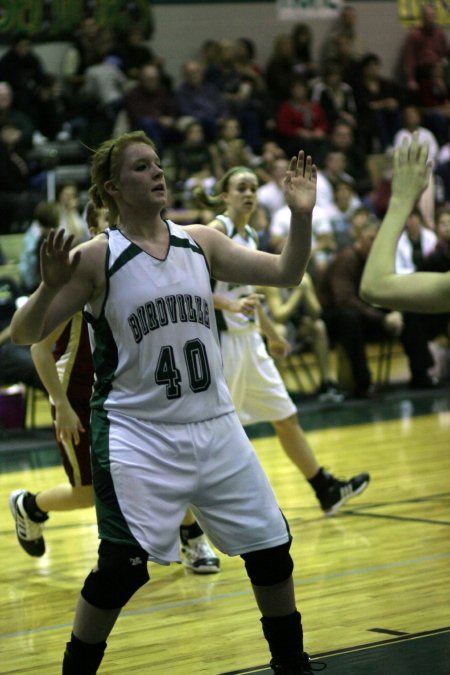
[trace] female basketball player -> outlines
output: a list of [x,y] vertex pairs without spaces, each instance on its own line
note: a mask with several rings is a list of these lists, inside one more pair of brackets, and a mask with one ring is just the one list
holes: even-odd
[[12,321],[12,339],[21,344],[38,342],[83,307],[90,323],[96,378],[91,417],[93,480],[100,540],[98,566],[87,576],[78,602],[72,634],[64,655],[63,674],[96,674],[106,646],[106,640],[124,606],[138,588],[148,580],[147,559],[164,565],[179,560],[178,529],[188,503],[213,543],[226,554],[242,556],[262,618],[263,631],[272,654],[272,668],[279,673],[312,673],[309,658],[303,649],[301,620],[295,601],[289,531],[272,490],[236,414],[223,375],[210,282],[210,277],[242,284],[291,286],[299,283],[307,263],[311,244],[311,214],[315,202],[317,171],[310,158],[301,153],[290,161],[283,188],[292,213],[290,233],[282,253],[274,255],[242,247],[212,228],[195,225],[181,228],[159,216],[166,203],[166,182],[154,145],[143,132],[134,132],[103,143],[93,156],[91,198],[97,206],[107,205],[114,228],[71,251],[72,238],[51,232],[41,252],[42,283]]
[[[261,333],[266,337],[269,350],[274,356],[284,356],[289,345],[286,341],[281,339],[274,326],[262,309],[254,286],[215,281],[213,285],[215,306],[218,311],[218,323],[224,366],[224,373],[236,411],[242,424],[247,425],[263,421],[271,422],[287,455],[310,483],[325,514],[332,515],[349,499],[361,493],[369,484],[369,474],[362,473],[346,481],[340,481],[320,466],[298,421],[297,409],[289,395],[274,361],[267,352]],[[218,184],[218,197],[208,197],[203,190],[197,188],[196,197],[212,208],[225,204],[224,213],[216,217],[209,225],[248,250],[257,251],[257,235],[248,223],[257,206],[258,178],[252,170],[241,166],[230,169]]]

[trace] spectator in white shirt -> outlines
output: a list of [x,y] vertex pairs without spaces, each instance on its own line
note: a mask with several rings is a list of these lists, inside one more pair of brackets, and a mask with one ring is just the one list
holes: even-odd
[[420,268],[424,258],[434,250],[437,242],[437,236],[433,231],[423,225],[423,218],[420,209],[416,207],[407,218],[404,230],[400,236],[397,247],[395,262],[395,270],[397,274],[408,274],[413,272]]
[[[416,106],[411,105],[404,107],[403,114],[403,128],[398,131],[394,138],[393,143],[394,148],[398,147],[406,139],[410,145],[413,134],[416,133],[420,146],[427,142],[428,148],[428,159],[432,164],[434,170],[437,163],[439,151],[439,145],[435,136],[430,130],[421,125],[421,112]],[[432,171],[428,185],[420,197],[419,204],[424,220],[426,226],[434,229],[434,176]]]
[[258,188],[257,193],[257,199],[258,205],[265,207],[269,213],[271,218],[280,208],[285,206],[286,202],[284,196],[282,185],[283,180],[289,165],[289,161],[284,158],[277,158],[273,160],[272,171],[272,180]]

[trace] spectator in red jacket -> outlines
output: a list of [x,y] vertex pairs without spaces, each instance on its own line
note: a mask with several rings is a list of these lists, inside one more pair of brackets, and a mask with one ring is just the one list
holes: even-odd
[[429,67],[441,59],[448,57],[449,47],[446,35],[443,29],[436,25],[436,11],[432,5],[424,4],[421,10],[421,24],[410,30],[405,39],[402,56],[402,68],[409,90],[415,93],[419,88],[420,82],[428,76]]
[[276,115],[276,127],[279,137],[279,142],[288,156],[294,155],[301,149],[315,158],[316,162],[320,165],[324,149],[324,143],[328,129],[328,123],[326,114],[320,104],[310,99],[308,84],[306,80],[300,77],[295,77],[290,88],[290,98],[279,105]]

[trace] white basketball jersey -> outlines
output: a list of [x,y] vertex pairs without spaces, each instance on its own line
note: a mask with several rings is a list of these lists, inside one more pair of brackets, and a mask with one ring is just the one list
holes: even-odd
[[[255,329],[257,325],[256,314],[252,315],[246,315],[242,313],[235,313],[224,310],[216,310],[216,314],[219,328],[220,331],[246,331]],[[238,244],[250,249],[257,250],[257,241],[255,231],[248,225],[245,226],[245,237],[239,233],[231,219],[228,216],[220,215],[214,218],[223,223],[226,229],[226,234]],[[217,294],[234,300],[251,294],[255,292],[254,286],[218,281],[213,281],[213,291]]]
[[183,228],[167,220],[170,238],[167,256],[164,260],[157,259],[132,242],[117,228],[107,229],[108,243],[106,262],[107,288],[101,312],[94,319],[92,306],[86,306],[90,332],[96,381],[91,402],[92,407],[118,411],[135,417],[153,421],[176,423],[203,421],[231,412],[234,408],[223,375],[221,354],[214,313],[208,264],[201,248]]

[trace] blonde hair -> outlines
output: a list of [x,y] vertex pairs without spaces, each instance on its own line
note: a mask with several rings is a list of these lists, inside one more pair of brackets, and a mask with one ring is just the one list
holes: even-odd
[[125,133],[114,139],[109,139],[103,142],[97,149],[93,155],[91,169],[91,187],[88,192],[89,197],[95,208],[102,208],[106,207],[108,209],[111,223],[115,223],[118,219],[119,213],[115,199],[105,190],[105,183],[118,176],[124,152],[127,147],[136,143],[144,143],[155,149],[153,141],[142,131],[136,131]]
[[253,175],[257,178],[257,174],[250,168],[245,166],[239,165],[241,166],[235,166],[229,169],[219,181],[214,185],[214,195],[207,194],[204,188],[200,186],[195,187],[193,190],[193,194],[197,201],[203,205],[218,208],[224,205],[224,201],[221,194],[229,191],[229,186],[231,178],[236,175],[242,173],[249,173]]

